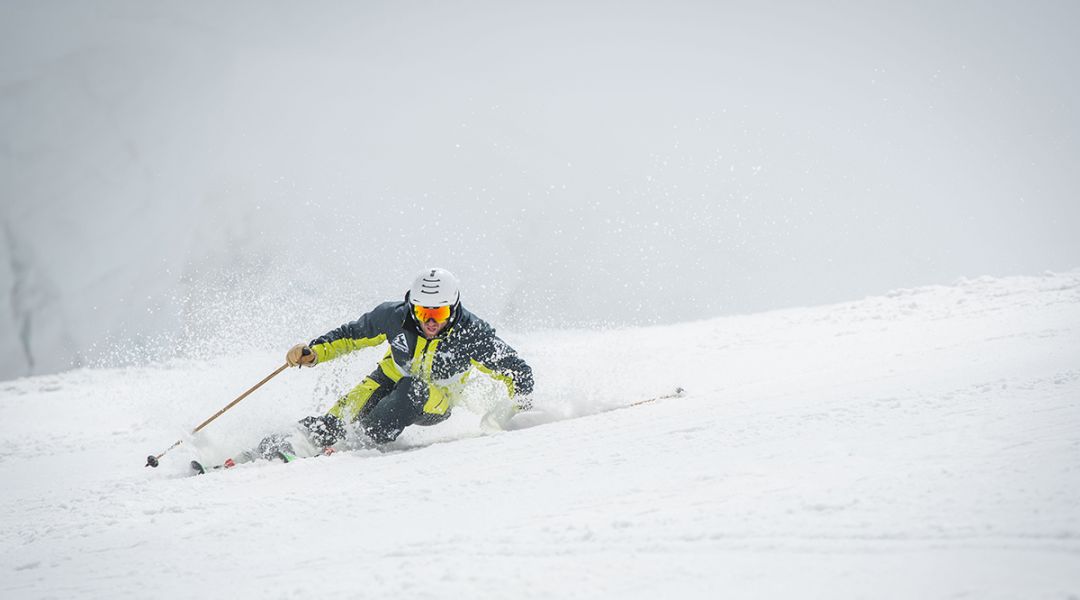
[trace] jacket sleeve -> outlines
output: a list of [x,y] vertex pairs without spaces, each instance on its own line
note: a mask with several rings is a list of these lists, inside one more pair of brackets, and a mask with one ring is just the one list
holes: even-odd
[[511,397],[518,395],[527,395],[532,393],[534,382],[532,369],[524,360],[520,358],[512,347],[495,335],[495,330],[485,326],[482,333],[479,337],[476,350],[471,357],[472,363],[480,370],[505,384]]
[[397,303],[389,302],[380,305],[373,310],[361,316],[354,321],[345,324],[311,341],[309,345],[317,357],[319,363],[333,359],[358,349],[375,346],[385,341],[387,337],[388,326],[394,317],[394,311]]

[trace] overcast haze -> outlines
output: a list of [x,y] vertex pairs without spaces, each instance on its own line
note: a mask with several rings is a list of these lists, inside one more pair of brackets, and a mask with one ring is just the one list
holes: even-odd
[[1077,80],[1079,6],[1072,2],[823,2],[287,3],[5,2],[0,7],[0,296],[0,351],[16,358],[0,366],[3,378],[113,360],[120,340],[128,358],[281,346],[311,338],[404,291],[418,268],[438,264],[460,275],[467,304],[502,330],[664,323],[853,299],[894,289],[986,275],[1030,274],[1080,267]]

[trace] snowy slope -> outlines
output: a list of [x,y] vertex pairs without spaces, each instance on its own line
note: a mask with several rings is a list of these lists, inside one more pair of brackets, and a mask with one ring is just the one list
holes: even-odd
[[[960,281],[954,286],[912,289],[845,304],[717,319],[671,326],[598,332],[551,332],[512,340],[537,369],[540,411],[519,416],[514,431],[480,436],[475,413],[460,409],[445,425],[405,432],[392,453],[353,452],[286,465],[259,463],[201,477],[181,477],[192,454],[215,460],[300,416],[320,410],[346,385],[372,367],[377,351],[305,371],[288,371],[165,459],[159,470],[143,469],[144,455],[159,451],[278,364],[278,355],[241,356],[113,370],[85,370],[0,383],[0,598],[375,597],[432,598],[602,597],[1019,598],[1077,598],[1080,584],[1080,271],[1032,277]],[[603,410],[668,391],[679,383],[687,396],[615,411]]]

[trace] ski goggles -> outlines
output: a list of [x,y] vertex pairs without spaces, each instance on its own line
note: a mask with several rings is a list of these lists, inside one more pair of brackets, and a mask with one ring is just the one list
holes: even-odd
[[415,316],[418,322],[423,323],[430,319],[435,321],[441,323],[449,319],[451,315],[451,306],[429,307],[425,307],[418,305],[414,305],[413,308]]

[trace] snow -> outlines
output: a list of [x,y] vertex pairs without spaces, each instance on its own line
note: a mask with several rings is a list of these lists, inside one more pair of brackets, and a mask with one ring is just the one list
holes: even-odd
[[[199,477],[184,476],[191,456],[217,461],[268,432],[321,409],[372,366],[377,350],[308,370],[288,370],[192,439],[188,430],[280,364],[278,354],[251,352],[128,368],[85,369],[0,383],[0,598],[372,597],[457,598],[553,597],[1080,598],[1080,270],[903,290],[852,302],[642,328],[507,335],[538,372],[537,412],[517,416],[510,431],[484,435],[476,412],[460,409],[442,426],[408,429],[389,452],[355,451],[283,464],[260,462]],[[186,440],[154,470],[142,467],[146,454],[159,452],[180,436]],[[614,411],[632,402],[669,392],[684,385],[687,395]]]

